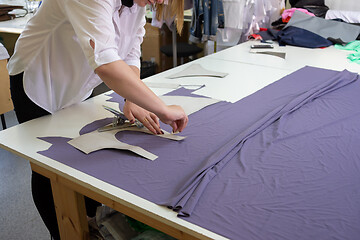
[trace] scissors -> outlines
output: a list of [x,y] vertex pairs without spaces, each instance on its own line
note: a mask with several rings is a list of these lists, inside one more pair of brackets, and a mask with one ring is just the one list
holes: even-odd
[[130,123],[130,122],[123,113],[110,107],[103,105],[103,108],[108,111],[114,114],[113,122],[112,123],[98,129],[99,132],[109,131],[115,129],[119,129],[131,127],[137,126],[135,127],[139,128],[143,128],[144,126],[141,122],[136,119],[134,123]]

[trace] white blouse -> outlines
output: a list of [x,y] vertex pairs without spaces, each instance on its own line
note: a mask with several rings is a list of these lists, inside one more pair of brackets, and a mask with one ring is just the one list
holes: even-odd
[[8,53],[5,47],[0,43],[0,60],[8,59],[9,57]]
[[[15,75],[24,71],[24,89],[29,98],[38,105],[51,113],[84,100],[89,97],[94,87],[101,83],[101,79],[94,73],[94,69],[104,64],[123,59],[128,64],[140,68],[140,48],[145,32],[145,8],[135,4],[130,8],[121,5],[121,0],[45,0],[35,15],[30,20],[16,43],[15,51],[8,64],[9,75]],[[96,44],[94,50],[90,44],[90,39]]]

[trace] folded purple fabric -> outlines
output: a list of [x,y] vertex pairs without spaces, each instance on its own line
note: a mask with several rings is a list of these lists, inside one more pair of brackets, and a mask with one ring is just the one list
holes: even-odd
[[[272,124],[280,118],[296,110],[306,104],[323,95],[349,84],[358,79],[358,75],[347,72],[343,72],[335,75],[318,84],[297,93],[286,98],[286,100],[267,109],[267,112],[261,112],[265,115],[258,119],[254,119],[253,124],[242,131],[238,132],[236,136],[214,153],[206,160],[203,168],[199,169],[195,179],[191,179],[186,185],[187,187],[168,205],[173,206],[185,216],[189,216],[192,212],[207,185],[212,179],[212,178],[222,171],[220,170],[239,153],[245,141],[254,136]],[[259,104],[263,104],[264,97],[274,97],[272,89],[270,93],[267,88],[262,90],[262,94],[258,93],[259,97],[252,105]],[[297,88],[299,91],[303,85],[303,81],[299,80],[294,82],[291,88]],[[234,115],[240,113],[234,113]],[[284,88],[283,90],[288,90]]]
[[[360,83],[357,74],[346,71],[340,72],[310,67],[305,67],[235,103],[221,102],[207,107],[191,115],[188,126],[182,134],[188,137],[182,142],[169,141],[155,136],[132,132],[120,132],[116,137],[121,141],[142,147],[160,157],[155,161],[151,162],[129,152],[116,150],[103,150],[86,155],[67,144],[68,139],[56,137],[41,138],[54,144],[47,150],[40,153],[158,204],[169,206],[177,211],[186,220],[233,239],[356,239],[360,234],[360,157]],[[109,120],[104,120],[89,124],[83,132],[89,131]],[[180,89],[177,93],[189,94],[186,90]]]

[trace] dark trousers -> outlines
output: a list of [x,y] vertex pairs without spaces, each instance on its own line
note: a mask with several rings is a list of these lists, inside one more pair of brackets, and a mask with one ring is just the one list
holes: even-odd
[[[56,240],[60,238],[55,209],[51,187],[50,180],[47,178],[33,171],[32,176],[31,183],[33,199],[40,215],[51,235]],[[24,91],[23,84],[23,73],[14,76],[10,76],[10,86],[12,99],[16,115],[19,123],[21,123],[46,115],[50,114],[50,113],[38,106],[28,98]],[[87,214],[90,217],[95,216],[97,206],[101,204],[89,198],[85,197],[85,202]]]

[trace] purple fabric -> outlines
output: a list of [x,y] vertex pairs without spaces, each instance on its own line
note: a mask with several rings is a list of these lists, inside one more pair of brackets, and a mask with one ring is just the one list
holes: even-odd
[[[192,94],[193,91],[198,90],[204,87],[205,85],[204,86],[197,88],[199,89],[192,90],[184,88],[179,88],[164,95],[167,96],[182,96],[197,97],[206,98],[206,97],[194,94]],[[118,102],[119,104],[119,109],[123,109],[124,103],[124,98],[116,93],[114,92],[108,95],[108,96],[112,97],[106,101],[109,101],[114,102]]]
[[177,209],[180,215],[186,220],[233,239],[358,239],[360,232],[360,84],[358,75],[346,71],[340,72],[309,67],[305,67],[264,88],[234,104],[222,102],[209,106],[202,110],[191,115],[188,127],[182,133],[188,137],[183,141],[177,142],[135,132],[122,132],[117,135],[118,139],[127,143],[141,146],[159,156],[155,162],[147,161],[130,152],[115,150],[102,150],[86,155],[75,149],[66,143],[69,139],[54,137],[41,138],[54,144],[48,150],[40,153],[156,203]]

